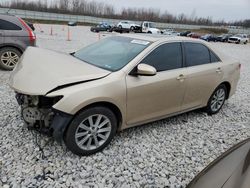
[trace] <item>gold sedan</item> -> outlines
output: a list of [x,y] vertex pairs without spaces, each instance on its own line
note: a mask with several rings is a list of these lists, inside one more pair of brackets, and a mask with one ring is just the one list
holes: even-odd
[[80,155],[89,155],[99,151],[109,144],[116,132],[134,126],[157,120],[199,108],[205,108],[209,115],[217,113],[222,107],[225,101],[235,93],[236,88],[240,73],[240,63],[226,57],[215,50],[207,43],[200,40],[178,37],[165,37],[141,35],[125,35],[106,38],[100,41],[69,55],[32,47],[27,49],[11,76],[9,84],[15,90],[17,100],[22,109],[21,113],[24,120],[29,127],[51,135],[58,141],[64,141],[67,147],[74,153]]

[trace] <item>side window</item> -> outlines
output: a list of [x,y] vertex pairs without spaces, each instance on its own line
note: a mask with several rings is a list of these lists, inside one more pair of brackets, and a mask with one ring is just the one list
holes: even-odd
[[0,18],[0,30],[22,30],[20,27],[12,23],[5,20],[1,20]]
[[199,65],[206,64],[210,63],[210,58],[209,49],[205,46],[201,44],[197,43],[186,42],[184,43],[185,49],[186,64],[189,68],[189,66],[194,66]]
[[210,52],[211,63],[218,62],[222,61],[211,51]]
[[182,54],[181,43],[176,43],[170,43],[164,44],[158,47],[154,50],[146,57],[143,59],[141,63],[147,64],[152,66],[156,68],[157,72],[175,69],[183,67],[182,66]]

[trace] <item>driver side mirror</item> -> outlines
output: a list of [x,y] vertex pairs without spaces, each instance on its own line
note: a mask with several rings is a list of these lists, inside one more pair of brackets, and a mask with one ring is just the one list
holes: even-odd
[[145,64],[141,63],[143,64],[139,64],[137,67],[137,75],[149,76],[153,76],[156,75],[156,71],[157,72],[155,68],[153,66]]

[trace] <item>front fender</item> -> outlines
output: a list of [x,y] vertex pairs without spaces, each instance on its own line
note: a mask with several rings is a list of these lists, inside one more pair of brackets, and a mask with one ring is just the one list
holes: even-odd
[[56,103],[53,108],[68,114],[74,115],[80,110],[89,105],[95,103],[104,102],[111,103],[119,108],[124,118],[126,115],[126,87],[125,78],[122,79],[112,80],[112,77],[108,78],[109,77],[99,80],[93,81],[72,86],[55,91],[50,93],[46,95],[47,97],[62,96],[64,97]]

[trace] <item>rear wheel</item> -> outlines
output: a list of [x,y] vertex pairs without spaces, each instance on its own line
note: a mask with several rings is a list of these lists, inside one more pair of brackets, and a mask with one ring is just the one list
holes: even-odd
[[219,112],[223,105],[226,99],[227,93],[227,89],[225,85],[223,84],[219,86],[218,86],[213,93],[210,98],[207,105],[206,110],[209,115],[215,114]]
[[21,53],[15,48],[10,47],[6,47],[1,49],[0,50],[0,67],[6,70],[13,70],[13,69],[18,62],[21,56]]
[[77,115],[69,126],[66,132],[65,139],[65,143],[68,149],[75,153],[75,154],[84,156],[93,154],[100,151],[104,148],[110,143],[116,132],[117,128],[117,121],[116,117],[113,112],[109,109],[101,106],[96,107],[88,108]]
[[135,27],[134,29],[134,26],[131,26],[130,29],[130,31],[134,31]]

